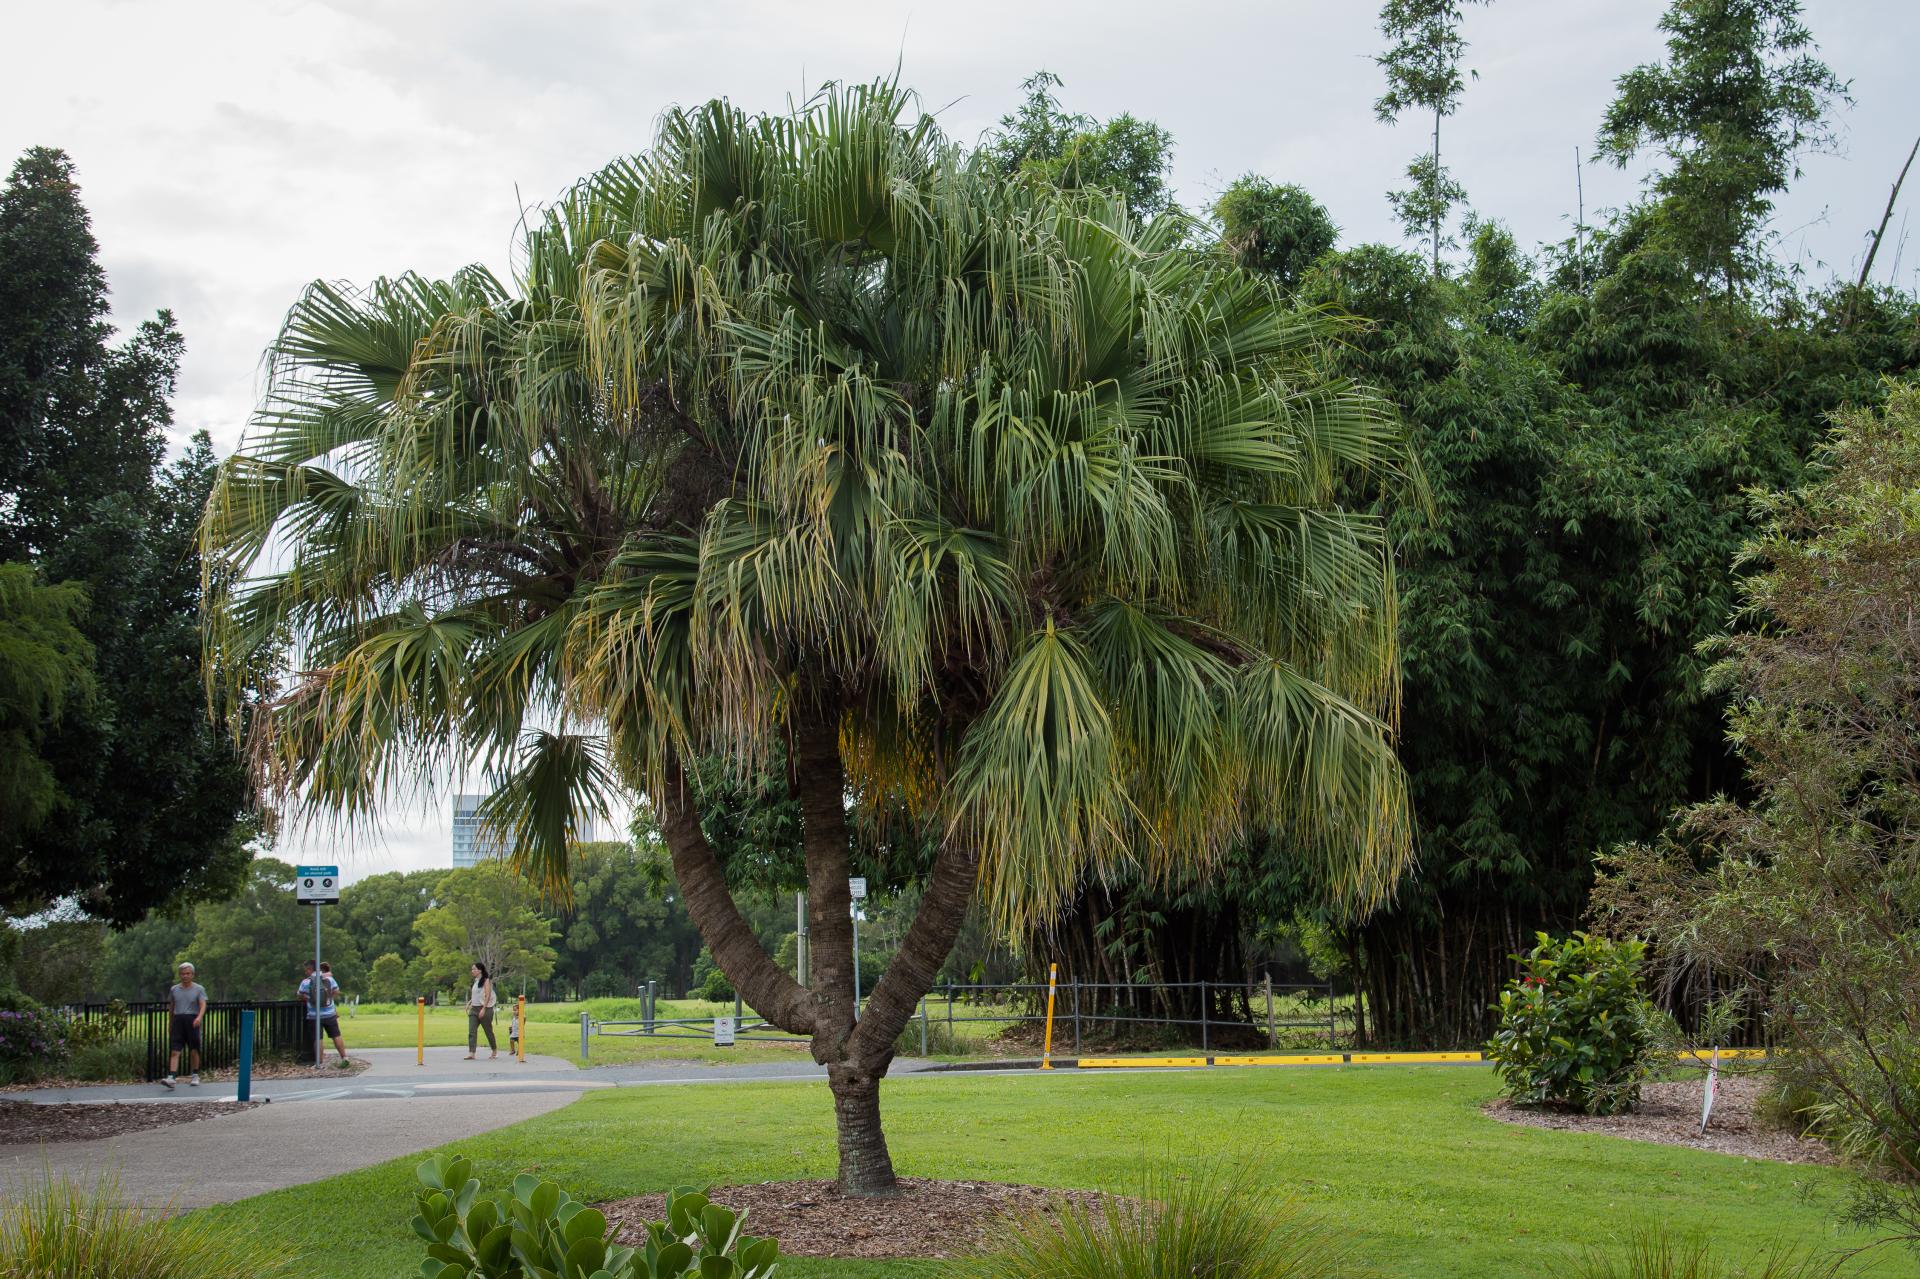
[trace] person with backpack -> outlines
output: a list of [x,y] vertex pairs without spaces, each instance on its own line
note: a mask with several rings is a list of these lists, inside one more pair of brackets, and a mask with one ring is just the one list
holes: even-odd
[[[310,1023],[318,1018],[320,1030],[330,1038],[339,1054],[340,1068],[348,1067],[349,1061],[337,1018],[336,1001],[340,987],[329,971],[316,974],[315,961],[309,960],[303,965],[306,976],[299,985],[299,998],[307,1007],[307,1017]],[[317,1053],[315,1065],[321,1064],[317,1058],[324,1053]]]

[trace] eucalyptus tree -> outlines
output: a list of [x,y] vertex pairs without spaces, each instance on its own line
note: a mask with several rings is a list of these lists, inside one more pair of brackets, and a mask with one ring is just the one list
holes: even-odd
[[[439,282],[406,275],[362,290],[311,285],[271,349],[271,384],[246,445],[228,463],[206,514],[210,672],[240,684],[281,641],[293,659],[253,720],[252,754],[264,792],[299,810],[363,819],[398,789],[467,764],[499,781],[488,810],[522,871],[558,891],[581,816],[622,788],[652,805],[687,907],[721,968],[758,1014],[809,1041],[834,1096],[843,1188],[885,1194],[896,1184],[880,1124],[879,1081],[977,892],[1003,926],[1042,920],[1084,875],[1125,866],[1149,876],[1212,860],[1246,828],[1276,829],[1335,896],[1358,907],[1386,895],[1409,857],[1409,822],[1388,726],[1397,691],[1391,556],[1375,504],[1415,478],[1396,425],[1376,398],[1324,371],[1328,319],[1283,308],[1271,286],[1187,240],[1177,218],[1137,223],[1111,195],[1005,181],[988,158],[949,145],[910,95],[884,84],[828,90],[787,114],[751,118],[722,101],[666,115],[653,150],[588,177],[526,228],[510,285],[475,267]],[[766,955],[735,902],[692,800],[691,761],[717,761],[750,780],[777,754],[801,816],[814,963],[804,987]],[[848,873],[852,833],[874,813],[914,813],[938,839],[919,909],[870,1001],[854,1007]]]

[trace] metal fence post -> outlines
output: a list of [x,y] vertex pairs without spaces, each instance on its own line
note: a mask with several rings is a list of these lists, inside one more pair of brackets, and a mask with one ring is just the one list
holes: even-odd
[[1334,997],[1334,982],[1330,976],[1327,985],[1327,994],[1329,1013],[1329,1051],[1336,1050],[1338,1046],[1336,1017],[1337,1013]]
[[928,1055],[928,1014],[925,995],[920,1001],[919,1022],[920,1053],[923,1058]]
[[589,1048],[590,1016],[589,1012],[583,1011],[580,1015],[580,1029],[581,1033],[580,1050],[580,1055],[583,1062],[589,1059],[590,1052]]
[[1203,1053],[1209,1050],[1209,1013],[1207,983],[1203,978],[1199,983],[1200,995],[1202,1042]]
[[1275,1034],[1273,994],[1271,974],[1267,973],[1263,976],[1268,1046],[1270,1050],[1278,1046]]
[[1081,1054],[1081,1017],[1080,982],[1077,977],[1073,983],[1073,1021],[1074,1051],[1076,1058]]

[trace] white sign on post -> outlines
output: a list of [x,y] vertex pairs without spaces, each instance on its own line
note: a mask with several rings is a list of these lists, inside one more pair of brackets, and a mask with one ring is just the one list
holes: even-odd
[[713,1033],[713,1042],[715,1046],[734,1046],[735,1040],[735,1018],[723,1016],[714,1018]]
[[296,899],[299,904],[325,905],[338,903],[340,895],[338,866],[301,866],[296,868]]
[[863,877],[854,877],[849,879],[849,889],[851,898],[855,900],[863,900],[867,895],[867,880]]

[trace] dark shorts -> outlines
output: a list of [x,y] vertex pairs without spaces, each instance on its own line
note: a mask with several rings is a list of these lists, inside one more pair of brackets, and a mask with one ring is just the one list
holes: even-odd
[[198,1051],[202,1047],[201,1027],[195,1024],[195,1015],[175,1013],[171,1018],[170,1043],[171,1050],[178,1051],[190,1048]]
[[328,1038],[340,1038],[340,1031],[336,1013],[319,1017],[320,1027]]

